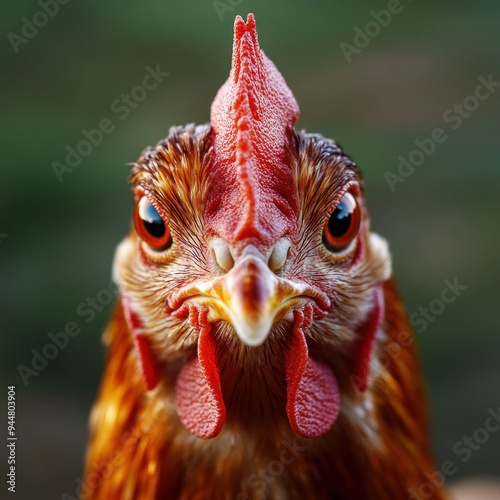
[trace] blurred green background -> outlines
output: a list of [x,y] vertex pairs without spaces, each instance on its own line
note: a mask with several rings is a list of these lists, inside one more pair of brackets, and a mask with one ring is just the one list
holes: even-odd
[[[490,434],[466,462],[452,450],[456,443],[483,426],[490,410],[500,407],[500,378],[498,229],[500,88],[496,90],[454,131],[442,114],[474,93],[480,76],[500,81],[499,2],[483,1],[465,3],[400,1],[403,9],[348,62],[339,46],[343,42],[354,45],[355,28],[363,29],[372,18],[371,10],[387,9],[387,2],[253,1],[221,0],[218,13],[212,1],[68,2],[15,53],[9,33],[22,36],[23,16],[30,20],[42,9],[35,1],[3,4],[0,19],[2,41],[2,174],[0,184],[0,305],[2,380],[17,386],[18,486],[19,498],[60,498],[63,493],[74,494],[77,478],[82,476],[87,415],[98,386],[104,359],[100,336],[112,310],[109,304],[88,323],[77,312],[78,305],[109,286],[114,249],[129,228],[133,200],[126,182],[128,167],[142,149],[164,137],[171,125],[208,121],[210,103],[229,72],[234,14],[255,13],[262,47],[283,73],[302,110],[298,126],[336,139],[363,169],[373,228],[390,241],[396,274],[410,314],[440,297],[444,279],[456,279],[468,288],[417,336],[432,403],[433,434],[438,464],[451,458],[459,470],[449,481],[472,475],[500,475],[500,432]],[[33,349],[42,350],[50,334],[62,331],[68,321],[76,321],[83,331],[25,386],[17,370],[19,363],[30,367]],[[444,128],[448,138],[392,193],[383,173],[397,171],[399,154],[407,158],[416,147],[414,140],[428,138],[436,127]],[[105,117],[116,126],[71,173],[65,173],[60,183],[51,166],[54,161],[64,163],[67,145],[73,147]],[[110,105],[143,81],[147,66],[158,66],[170,75],[122,120]]]

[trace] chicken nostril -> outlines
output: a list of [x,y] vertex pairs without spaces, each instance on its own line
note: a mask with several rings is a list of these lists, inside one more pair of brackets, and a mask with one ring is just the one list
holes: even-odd
[[244,257],[253,256],[267,262],[267,264],[271,271],[276,273],[285,265],[290,247],[290,242],[285,238],[280,239],[271,250],[264,254],[260,252],[258,248],[251,244],[244,247],[238,255],[235,250],[231,251],[231,248],[225,240],[217,236],[209,243],[212,250],[215,262],[222,270],[228,272],[235,266],[235,260],[239,261]]
[[275,245],[270,255],[268,264],[270,269],[275,272],[282,268],[284,265],[288,256],[288,252],[290,247],[290,242],[286,239],[282,237]]
[[228,245],[223,239],[219,238],[215,238],[211,243],[212,248],[215,258],[216,263],[225,271],[228,271],[233,268],[234,264],[234,260],[232,256]]

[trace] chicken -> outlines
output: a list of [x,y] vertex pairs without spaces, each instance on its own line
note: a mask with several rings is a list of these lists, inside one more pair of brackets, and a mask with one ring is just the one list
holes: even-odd
[[155,148],[147,148],[132,168],[131,182],[135,197],[134,227],[115,252],[114,275],[121,297],[104,337],[109,350],[101,389],[91,414],[91,434],[81,498],[124,499],[367,499],[446,498],[436,475],[430,451],[426,404],[421,375],[407,316],[391,276],[391,258],[385,240],[371,231],[360,170],[333,140],[293,129],[300,109],[280,73],[259,47],[254,16],[250,13],[246,23],[238,16],[235,22],[231,73],[212,104],[209,125],[176,127]]

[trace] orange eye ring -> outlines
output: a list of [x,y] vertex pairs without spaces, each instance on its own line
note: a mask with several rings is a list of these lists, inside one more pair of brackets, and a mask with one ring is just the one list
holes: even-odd
[[142,240],[155,251],[163,251],[169,248],[172,243],[171,235],[168,226],[155,208],[146,196],[142,196],[136,205],[134,216],[134,224],[137,233]]
[[334,253],[339,253],[346,249],[356,237],[359,231],[361,219],[360,207],[354,195],[347,191],[329,218],[325,223],[323,231],[323,243],[328,250]]

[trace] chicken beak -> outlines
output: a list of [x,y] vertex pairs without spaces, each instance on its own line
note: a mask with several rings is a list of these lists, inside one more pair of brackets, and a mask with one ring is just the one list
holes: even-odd
[[268,266],[262,257],[255,252],[242,256],[228,273],[214,284],[208,294],[216,300],[208,300],[210,312],[208,317],[209,321],[223,320],[229,322],[234,328],[241,341],[250,346],[258,346],[265,341],[273,325],[277,321],[286,317],[295,301],[293,299],[299,296],[302,292],[301,287],[287,280],[278,277]]
[[192,315],[195,311],[208,310],[205,318],[209,323],[226,322],[232,325],[236,333],[243,343],[249,346],[260,346],[267,338],[274,324],[281,320],[294,322],[294,310],[302,308],[305,304],[312,304],[314,313],[323,316],[330,308],[330,299],[319,290],[306,283],[290,281],[279,273],[286,261],[288,245],[276,244],[269,257],[264,256],[252,245],[247,246],[234,263],[231,256],[218,248],[214,249],[218,266],[228,272],[224,275],[208,281],[194,281],[170,296],[168,306],[172,314],[180,318],[189,318],[192,326],[199,327],[199,319],[196,314]]
[[233,326],[237,334],[244,343],[251,346],[261,345],[267,337],[273,324],[277,306],[280,301],[278,296],[279,284],[277,277],[260,258],[251,255],[243,258],[227,275],[221,282],[221,297],[226,318]]

